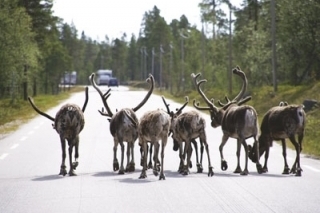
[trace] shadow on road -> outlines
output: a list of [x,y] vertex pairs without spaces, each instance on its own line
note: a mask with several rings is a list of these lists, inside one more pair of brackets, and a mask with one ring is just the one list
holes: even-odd
[[58,180],[64,178],[63,176],[59,175],[47,175],[49,176],[38,177],[31,180],[34,181],[49,181]]

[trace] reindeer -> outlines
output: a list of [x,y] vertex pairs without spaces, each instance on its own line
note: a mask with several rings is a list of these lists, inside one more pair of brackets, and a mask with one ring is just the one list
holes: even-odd
[[[39,110],[34,103],[31,97],[27,97],[32,107],[36,112],[54,122],[52,125],[55,130],[56,130],[60,137],[61,146],[62,150],[62,163],[60,167],[60,171],[59,175],[65,176],[67,173],[65,162],[66,156],[66,139],[68,142],[69,150],[69,164],[70,162],[69,176],[76,176],[75,170],[79,164],[78,160],[79,156],[79,135],[84,127],[85,122],[83,114],[86,108],[88,101],[88,87],[85,88],[85,101],[81,110],[79,106],[72,104],[67,104],[63,105],[57,113],[55,119],[46,113]],[[76,161],[72,162],[72,156],[73,148],[75,148],[75,160]]]
[[[306,116],[302,105],[289,105],[285,102],[280,102],[279,106],[273,107],[267,111],[263,118],[261,125],[261,134],[259,137],[259,151],[260,157],[265,151],[265,162],[262,171],[263,173],[268,172],[267,162],[268,160],[270,146],[271,148],[273,144],[273,140],[281,140],[282,146],[282,152],[284,160],[284,169],[282,174],[288,174],[292,173],[297,176],[301,176],[302,170],[300,166],[300,153],[302,149],[302,143],[304,135],[304,131],[306,120]],[[294,146],[296,151],[296,158],[291,170],[288,165],[286,157],[286,145],[285,138],[289,138],[291,142]],[[249,158],[255,163],[258,159],[257,153],[255,152],[256,148],[256,144],[254,144],[253,147],[249,146]],[[299,136],[298,137],[298,143],[296,140],[295,135]]]
[[[138,136],[138,131],[139,121],[135,113],[147,102],[153,91],[154,87],[154,79],[151,74],[146,81],[151,85],[147,94],[143,100],[136,107],[132,108],[124,108],[118,111],[114,114],[110,109],[108,105],[107,100],[110,96],[110,89],[103,95],[101,91],[96,84],[94,80],[94,72],[90,77],[91,82],[94,88],[96,89],[100,96],[104,106],[107,112],[102,111],[98,110],[101,115],[107,116],[110,123],[110,132],[114,139],[114,145],[113,150],[114,154],[113,159],[113,171],[118,171],[119,170],[118,174],[123,174],[126,172],[131,172],[135,171],[134,150],[134,144]],[[127,161],[126,170],[124,170],[123,162],[124,158],[124,141],[128,142],[127,143]],[[117,149],[119,143],[121,147],[121,158],[120,169],[119,164],[117,157]],[[130,162],[130,151],[132,157]]]
[[[153,173],[155,176],[159,176],[159,180],[165,180],[164,167],[164,152],[167,142],[169,132],[170,128],[171,122],[170,116],[164,111],[160,109],[149,111],[144,113],[140,120],[140,123],[138,128],[139,136],[139,144],[143,149],[144,156],[143,157],[143,168],[141,173],[139,179],[145,179],[147,176],[146,172],[147,168],[147,164],[148,144],[146,143],[150,142],[154,147],[154,153],[153,158],[154,162],[153,169]],[[160,145],[159,140],[161,140],[161,160],[160,165],[158,164],[159,160],[158,159],[159,149]],[[160,176],[159,173],[158,166],[160,166]]]
[[[202,80],[198,82],[197,79],[200,75],[200,73],[196,75],[194,74],[191,75],[196,86],[198,92],[204,100],[209,107],[200,107],[198,103],[194,100],[193,104],[196,109],[201,110],[209,110],[211,117],[211,126],[215,128],[221,126],[223,133],[222,141],[219,147],[220,154],[221,160],[221,168],[224,172],[228,167],[227,162],[224,158],[223,153],[223,148],[227,141],[229,137],[237,139],[237,166],[234,173],[239,173],[242,175],[246,175],[249,173],[247,168],[248,164],[248,147],[245,139],[252,137],[257,145],[257,154],[259,154],[258,149],[259,145],[257,141],[258,129],[258,123],[257,114],[254,108],[248,105],[240,106],[252,98],[249,97],[241,99],[244,94],[246,90],[247,84],[247,80],[245,75],[238,66],[237,68],[233,69],[233,73],[239,76],[243,81],[242,88],[238,95],[231,101],[226,97],[227,103],[223,104],[219,102],[223,107],[219,108],[214,105],[214,100],[209,100],[201,89],[200,87],[202,83],[206,82],[206,80]],[[245,168],[242,172],[240,165],[240,159],[241,143],[245,150]],[[262,169],[258,159],[256,165],[258,173],[262,173]]]
[[[189,175],[190,160],[192,152],[191,144],[194,139],[199,137],[201,145],[203,143],[205,147],[208,159],[209,168],[208,169],[208,176],[213,176],[214,174],[213,169],[210,158],[209,149],[207,142],[205,129],[206,123],[203,117],[199,113],[194,110],[182,113],[182,109],[187,105],[189,101],[188,97],[186,97],[186,101],[183,106],[179,109],[175,113],[169,109],[169,103],[168,105],[162,95],[162,98],[167,110],[167,112],[171,117],[171,123],[170,130],[173,134],[172,135],[173,141],[174,139],[174,144],[179,144],[179,148],[180,166],[183,167],[178,169],[181,170],[183,175]],[[201,163],[198,162],[198,156],[197,159],[197,166],[198,172],[202,172],[202,156],[201,159]],[[182,142],[185,142],[184,150],[182,155]],[[186,153],[187,155],[187,161],[185,162]]]

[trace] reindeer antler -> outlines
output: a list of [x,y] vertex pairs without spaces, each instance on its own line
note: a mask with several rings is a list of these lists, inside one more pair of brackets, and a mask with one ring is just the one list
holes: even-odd
[[113,115],[113,114],[109,107],[107,103],[107,100],[111,94],[110,93],[111,89],[108,89],[108,90],[104,95],[101,91],[96,84],[94,80],[94,75],[96,74],[92,73],[90,77],[91,82],[93,86],[97,91],[98,92],[107,111],[107,115],[106,113],[103,113],[103,114],[99,111],[101,115],[112,117]]
[[237,95],[232,101],[226,96],[225,97],[227,103],[225,104],[224,104],[219,100],[218,102],[220,106],[225,108],[225,107],[230,105],[230,103],[237,103],[239,105],[243,104],[248,101],[251,100],[251,96],[250,98],[246,98],[242,100],[242,98],[247,89],[247,79],[245,73],[241,70],[239,66],[238,66],[232,70],[233,74],[238,75],[243,81],[242,87],[238,94]]
[[[193,72],[191,75],[191,76],[198,92],[207,104],[208,105],[210,109],[208,110],[211,110],[215,112],[218,112],[218,108],[214,105],[214,103],[209,100],[201,89],[200,87],[202,83],[203,83],[207,81],[205,79],[200,81],[197,81],[197,78],[202,74],[198,73],[196,76]],[[196,108],[198,109],[202,109],[202,107],[197,106]],[[205,109],[207,109],[206,107]],[[195,104],[195,101],[194,102]]]
[[134,108],[133,109],[134,113],[135,112],[141,108],[147,101],[151,95],[153,91],[154,87],[154,78],[150,73],[149,76],[146,80],[149,84],[151,84],[150,88],[147,94],[140,104]]
[[85,100],[84,104],[82,108],[82,112],[84,112],[86,108],[88,101],[89,97],[88,99],[88,87],[86,87],[85,90]]
[[171,110],[170,112],[169,104],[166,103],[164,96],[161,96],[164,103],[166,107],[167,111],[168,114],[171,115]]
[[180,109],[176,109],[176,115],[180,115],[181,114],[183,109],[186,107],[189,102],[189,100],[188,96],[185,96],[185,99],[186,101],[181,108],[180,106]]
[[51,120],[51,121],[55,121],[55,119],[49,115],[44,112],[40,111],[35,105],[31,97],[28,97],[28,99],[32,107],[36,112],[45,117]]

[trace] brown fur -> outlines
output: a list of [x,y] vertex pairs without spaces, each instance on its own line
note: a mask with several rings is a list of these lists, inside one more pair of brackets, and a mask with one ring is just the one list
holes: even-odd
[[[197,78],[200,74],[196,75],[192,74],[192,77],[199,93],[205,101],[209,107],[199,107],[197,103],[194,100],[194,105],[197,109],[202,110],[209,110],[211,117],[211,125],[215,128],[221,126],[223,133],[222,141],[219,147],[220,154],[221,160],[221,169],[225,171],[228,167],[227,162],[224,158],[223,153],[223,148],[227,141],[229,137],[237,139],[237,169],[233,172],[243,175],[248,175],[248,147],[246,141],[247,138],[253,137],[258,149],[258,144],[257,140],[258,132],[258,123],[257,114],[254,108],[247,105],[239,106],[252,98],[242,99],[246,89],[247,85],[247,80],[245,75],[238,66],[237,68],[233,70],[233,73],[241,77],[243,81],[242,89],[236,97],[231,101],[226,97],[227,103],[223,104],[219,102],[222,108],[218,108],[214,105],[213,101],[209,101],[203,92],[200,87],[201,83],[207,82],[204,80],[197,82]],[[242,172],[240,165],[240,157],[241,143],[245,150],[246,157],[245,158],[245,168]],[[258,160],[256,164],[258,173],[262,173],[262,169]]]
[[143,156],[144,161],[143,168],[139,179],[143,179],[147,177],[146,171],[147,169],[147,153],[148,155],[147,147],[147,143],[150,142],[154,147],[154,152],[153,161],[154,159],[153,174],[158,177],[158,170],[157,166],[158,162],[158,156],[160,145],[159,140],[161,140],[161,158],[160,167],[161,165],[159,180],[164,179],[165,181],[165,176],[163,171],[164,169],[164,150],[166,146],[169,132],[171,123],[170,117],[167,113],[160,109],[156,110],[147,112],[141,117],[140,122],[138,129],[139,133],[139,145],[143,147],[144,158]]
[[[118,174],[123,174],[126,172],[131,172],[135,171],[134,148],[134,144],[138,136],[138,129],[139,121],[135,113],[146,103],[153,91],[154,87],[154,80],[151,74],[147,80],[151,85],[149,90],[145,97],[136,107],[132,108],[124,108],[113,114],[108,105],[107,100],[110,96],[110,89],[103,95],[101,91],[96,84],[94,80],[94,73],[90,77],[93,86],[98,92],[107,111],[106,113],[99,111],[102,116],[107,116],[110,123],[110,132],[114,139],[113,156],[113,168],[114,172],[119,170]],[[125,170],[123,164],[124,158],[124,142],[127,142],[127,163]],[[119,144],[121,148],[121,158],[120,169],[119,164],[117,157],[117,148]],[[129,159],[131,155],[131,160]]]
[[[296,105],[285,105],[281,102],[279,106],[273,107],[265,114],[261,124],[261,134],[259,137],[259,151],[260,157],[265,151],[265,162],[263,168],[263,173],[268,171],[267,163],[269,155],[269,150],[272,145],[273,140],[281,140],[282,144],[284,163],[284,167],[283,174],[295,173],[297,176],[301,176],[300,157],[300,153],[302,149],[302,142],[304,135],[304,131],[306,120],[306,116],[302,106]],[[296,159],[293,165],[291,171],[288,165],[286,157],[286,146],[285,139],[289,138],[295,148],[296,152]],[[257,162],[256,148],[254,143],[253,149],[250,147],[249,157],[253,162]],[[296,140],[295,135],[298,135],[298,143]]]
[[[214,173],[210,158],[209,149],[207,142],[206,133],[205,131],[206,123],[203,117],[199,113],[194,110],[182,113],[182,109],[187,105],[189,101],[188,97],[186,97],[186,101],[184,105],[175,113],[169,109],[169,105],[166,102],[163,96],[162,98],[164,103],[167,109],[167,113],[171,115],[171,123],[170,130],[173,134],[172,135],[174,142],[179,144],[179,151],[180,163],[179,172],[185,175],[188,175],[191,161],[191,156],[192,152],[191,143],[195,140],[193,139],[199,138],[201,144],[204,144],[207,153],[208,161],[208,176],[213,176]],[[202,172],[203,168],[202,167],[202,156],[201,159],[201,163],[197,162],[197,166],[198,172]],[[182,153],[182,143],[185,142],[185,147]],[[185,160],[187,156],[187,160]]]
[[[65,176],[67,173],[65,162],[66,154],[66,139],[68,142],[69,162],[70,166],[69,175],[72,176],[76,175],[75,170],[78,165],[79,151],[79,133],[83,130],[85,122],[83,113],[85,110],[88,100],[88,89],[86,86],[86,99],[82,109],[78,106],[74,104],[67,104],[63,105],[57,113],[54,119],[49,115],[41,111],[34,105],[33,101],[29,96],[28,99],[34,110],[45,117],[46,117],[54,122],[53,127],[59,135],[62,149],[62,161],[59,175]],[[75,162],[72,161],[72,157],[73,147],[75,148]]]

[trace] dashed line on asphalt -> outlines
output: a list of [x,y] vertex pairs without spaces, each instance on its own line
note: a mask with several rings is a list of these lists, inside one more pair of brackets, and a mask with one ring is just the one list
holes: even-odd
[[10,149],[14,149],[18,147],[20,145],[18,144],[14,144],[14,145],[10,147]]
[[303,167],[308,168],[308,169],[313,171],[316,172],[320,172],[320,170],[319,169],[315,169],[314,167],[307,165],[303,165]]
[[0,156],[0,160],[2,160],[6,158],[9,154],[8,153],[4,153]]
[[27,137],[25,136],[21,138],[20,137],[20,141],[23,141],[27,139]]

